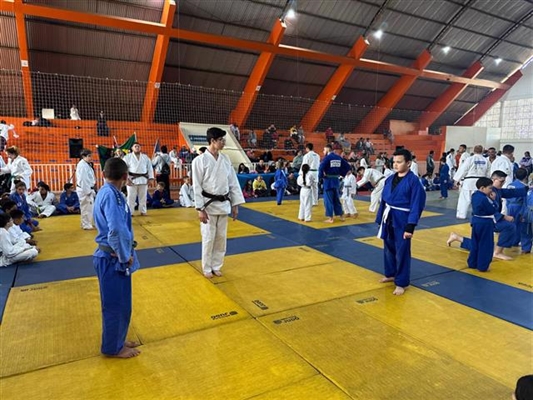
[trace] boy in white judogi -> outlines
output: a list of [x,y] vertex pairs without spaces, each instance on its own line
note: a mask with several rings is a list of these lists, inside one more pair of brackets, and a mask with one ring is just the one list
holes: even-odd
[[39,250],[38,248],[27,243],[22,239],[14,242],[8,230],[13,226],[13,222],[9,214],[0,214],[0,267],[5,267],[13,264],[33,260],[38,254]]
[[354,203],[354,199],[357,191],[357,187],[355,177],[351,171],[349,171],[344,178],[343,183],[344,183],[342,192],[341,201],[343,205],[344,212],[348,218],[352,216],[355,218],[359,215],[355,207]]
[[132,147],[132,152],[128,154],[124,157],[124,160],[128,166],[129,175],[127,183],[127,199],[130,210],[133,213],[135,209],[135,203],[138,197],[139,210],[141,215],[143,216],[147,215],[147,205],[146,203],[148,187],[148,181],[154,180],[154,173],[152,164],[150,158],[141,152],[141,145],[137,142],[135,142]]
[[245,202],[235,171],[228,156],[219,152],[225,147],[225,131],[216,127],[207,129],[207,141],[209,145],[208,150],[195,158],[192,163],[192,175],[195,204],[200,222],[202,241],[202,268],[205,277],[222,276],[221,268],[222,268],[226,251],[228,215],[230,211],[234,220],[238,217],[238,206]]
[[376,212],[380,204],[381,200],[382,193],[385,182],[385,175],[373,168],[369,168],[359,167],[357,170],[357,174],[361,179],[356,183],[357,189],[364,185],[369,181],[374,188],[374,189],[371,193],[371,199],[369,209],[370,212]]
[[312,205],[318,205],[318,173],[318,169],[320,165],[320,156],[313,151],[313,143],[306,143],[306,153],[303,158],[302,164],[308,164],[310,168],[309,173],[313,175],[317,184],[311,188],[312,198]]
[[94,170],[90,163],[92,159],[92,151],[85,149],[81,151],[80,155],[82,159],[78,162],[76,170],[76,192],[79,198],[81,219],[81,227],[85,230],[90,230],[94,229],[93,224],[93,210],[95,195],[96,195],[95,188],[96,180]]
[[297,184],[301,187],[300,194],[300,205],[298,219],[301,221],[310,222],[312,217],[312,192],[313,188],[317,186],[317,182],[314,174],[310,173],[310,168],[308,164],[303,164],[299,175],[297,179]]
[[55,212],[56,208],[54,204],[56,199],[54,194],[50,191],[50,187],[46,184],[41,181],[38,185],[38,191],[35,192],[26,196],[27,203],[30,207],[31,211],[39,217],[37,218],[44,218],[49,217]]
[[190,178],[185,176],[184,181],[184,182],[180,189],[179,197],[180,205],[183,207],[194,207],[194,195],[193,188],[190,184]]

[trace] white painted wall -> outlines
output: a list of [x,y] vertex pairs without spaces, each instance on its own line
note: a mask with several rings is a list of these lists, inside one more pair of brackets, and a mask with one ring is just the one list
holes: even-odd
[[533,62],[530,62],[528,66],[521,71],[523,75],[517,83],[504,95],[500,101],[512,100],[533,98]]

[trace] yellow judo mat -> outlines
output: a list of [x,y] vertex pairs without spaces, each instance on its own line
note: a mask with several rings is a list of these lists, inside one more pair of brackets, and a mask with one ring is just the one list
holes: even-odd
[[[325,222],[325,211],[322,198],[318,206],[312,207],[312,220],[309,222],[299,221],[298,218],[300,204],[299,200],[284,200],[279,207],[275,202],[257,202],[244,204],[244,207],[280,218],[289,221],[303,225],[309,226],[315,229],[325,229],[340,225],[353,225],[371,223],[375,223],[376,214],[368,211],[369,203],[361,201],[354,201],[358,214],[357,218],[348,217],[342,222],[336,216],[334,224]],[[424,211],[422,217],[434,216],[440,214],[428,211]]]
[[[510,261],[505,261],[493,259],[489,272],[483,273],[467,267],[468,250],[460,249],[460,244],[455,242],[448,246],[447,241],[451,232],[455,232],[462,236],[470,237],[471,229],[470,224],[462,224],[449,227],[432,228],[415,231],[412,241],[412,256],[418,259],[457,270],[483,278],[533,292],[533,274],[531,268],[533,261],[533,254],[520,254],[519,248],[505,249],[506,254],[514,258]],[[369,237],[356,240],[363,243],[383,248],[383,240],[376,237]]]

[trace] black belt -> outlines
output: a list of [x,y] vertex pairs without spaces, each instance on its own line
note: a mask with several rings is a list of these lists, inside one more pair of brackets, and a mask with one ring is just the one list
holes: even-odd
[[148,178],[148,173],[146,173],[142,174],[129,172],[128,174],[133,177],[135,178],[139,177],[143,177]]
[[[98,249],[110,254],[111,255],[115,257],[116,257],[116,255],[115,251],[112,247],[102,244],[98,244]],[[132,244],[132,248],[136,248],[137,246],[137,242],[134,240]]]
[[463,178],[463,180],[466,179],[478,179],[482,177],[477,177],[471,176],[473,177],[467,177]]
[[381,180],[385,179],[385,176],[380,177],[376,182],[376,186]]
[[217,201],[221,202],[230,201],[230,197],[228,193],[224,195],[216,195],[208,193],[202,190],[202,196],[203,196],[209,199],[204,205],[201,210],[205,210],[212,202]]

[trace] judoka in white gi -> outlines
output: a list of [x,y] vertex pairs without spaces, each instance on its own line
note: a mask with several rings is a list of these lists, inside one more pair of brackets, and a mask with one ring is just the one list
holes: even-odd
[[342,192],[341,201],[343,205],[345,215],[348,217],[352,217],[357,218],[358,214],[354,204],[354,200],[357,192],[357,188],[355,176],[353,175],[352,171],[349,171],[344,178],[343,183],[343,187]]
[[16,138],[20,137],[16,134],[15,130],[15,126],[11,124],[7,124],[6,120],[2,120],[1,122],[0,120],[0,152],[4,150],[7,145],[7,143],[9,140],[9,131],[13,131],[13,136]]
[[315,176],[309,172],[310,168],[308,164],[303,164],[299,175],[297,179],[297,184],[301,187],[300,194],[300,203],[298,219],[301,221],[310,222],[312,218],[312,193],[313,187],[317,186],[317,184]]
[[[503,147],[502,151],[502,155],[498,157],[492,162],[491,169],[491,175],[496,171],[501,171],[506,174],[506,178],[503,184],[502,188],[506,188],[513,182],[514,178],[514,168],[513,164],[514,156],[514,146],[508,144]],[[502,209],[501,213],[507,216],[507,199],[503,199]]]
[[235,171],[228,157],[220,152],[225,146],[225,131],[216,127],[207,129],[207,141],[209,145],[206,152],[193,159],[192,166],[192,177],[196,208],[200,222],[202,241],[202,268],[205,277],[222,276],[221,268],[222,268],[226,251],[228,215],[230,211],[234,221],[238,215],[238,206],[245,202]]
[[188,177],[184,177],[184,181],[183,184],[180,189],[179,197],[180,205],[183,207],[194,207],[194,194],[193,187],[190,183],[190,178]]
[[80,205],[81,223],[82,229],[87,230],[94,229],[93,222],[93,210],[95,195],[96,195],[95,188],[96,180],[94,170],[91,163],[92,159],[92,152],[87,149],[83,149],[80,154],[81,158],[77,165],[76,172],[76,192],[78,196]]
[[44,182],[40,182],[38,185],[38,191],[35,192],[26,196],[28,204],[32,213],[38,216],[38,218],[43,218],[50,217],[55,211],[57,207],[53,204],[56,200],[55,195],[50,191],[50,187]]
[[410,170],[411,153],[406,149],[401,149],[393,153],[395,174],[387,178],[383,191],[383,198],[375,221],[380,225],[378,236],[384,240],[384,277],[381,282],[394,282],[396,287],[392,294],[397,295],[402,295],[410,282],[411,250],[411,239],[425,206],[426,192],[419,179]]
[[0,267],[5,267],[17,263],[29,261],[35,258],[39,252],[38,248],[29,244],[23,239],[21,239],[14,241],[8,230],[10,229],[13,224],[11,217],[7,214],[0,214]]
[[138,201],[138,210],[142,216],[147,215],[147,201],[148,180],[154,180],[154,173],[151,161],[148,156],[141,152],[141,143],[135,142],[132,147],[132,152],[128,154],[124,157],[124,160],[128,166],[129,172],[129,177],[127,183],[127,196],[128,204],[133,215],[134,212],[136,199]]
[[448,153],[446,157],[446,164],[448,165],[449,169],[449,173],[450,179],[452,179],[456,169],[457,169],[455,157],[455,149],[451,148]]
[[374,188],[374,189],[371,193],[371,199],[369,209],[370,212],[376,212],[379,206],[381,199],[383,189],[385,182],[385,176],[380,172],[374,169],[370,168],[359,167],[357,170],[357,175],[361,178],[356,185],[358,189],[364,185],[369,181]]
[[11,189],[10,187],[11,193],[15,193],[15,179],[20,179],[26,184],[26,188],[30,188],[30,180],[33,171],[28,162],[24,157],[20,156],[20,153],[17,147],[12,146],[8,148],[7,147],[6,151],[8,159],[8,163],[4,167],[0,168],[0,174],[5,174],[10,173],[12,178]]
[[490,164],[489,159],[482,156],[483,148],[480,144],[474,147],[474,155],[465,159],[463,163],[461,163],[453,178],[456,183],[462,182],[461,183],[457,206],[456,218],[461,219],[466,219],[471,202],[472,194],[477,191],[476,184],[477,180],[482,177],[490,178]]
[[460,154],[460,157],[459,162],[457,166],[457,171],[461,166],[470,156],[470,154],[467,150],[467,146],[465,144],[461,144],[458,149],[458,154]]
[[[310,172],[309,173],[313,175],[317,184],[316,186],[311,188],[312,200],[312,206],[318,205],[318,169],[320,165],[320,156],[316,153],[315,153],[313,149],[314,147],[312,143],[306,143],[306,153],[303,158],[302,164],[308,164],[310,168]],[[302,172],[300,169],[300,175]]]

